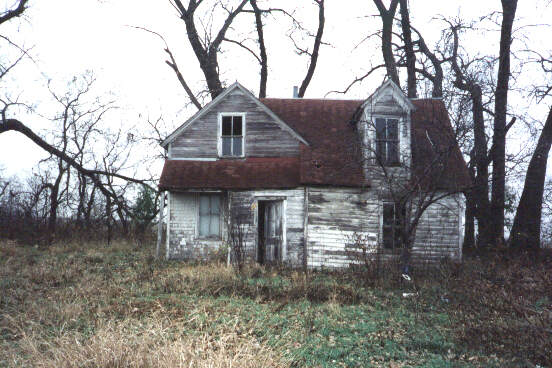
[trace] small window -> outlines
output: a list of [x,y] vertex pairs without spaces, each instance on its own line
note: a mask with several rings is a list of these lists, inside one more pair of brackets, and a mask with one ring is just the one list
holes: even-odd
[[382,236],[383,247],[386,249],[393,249],[402,247],[401,229],[406,213],[404,206],[402,207],[393,202],[383,202],[383,213]]
[[221,199],[220,195],[205,195],[201,194],[199,198],[199,237],[220,237],[220,225]]
[[378,162],[386,166],[395,165],[399,164],[399,144],[398,119],[386,118],[376,118],[376,154]]
[[221,156],[232,157],[243,157],[244,135],[244,121],[243,115],[223,115],[221,125]]

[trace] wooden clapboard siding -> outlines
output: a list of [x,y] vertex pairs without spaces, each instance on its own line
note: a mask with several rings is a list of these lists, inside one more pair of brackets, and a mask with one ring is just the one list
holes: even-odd
[[304,197],[304,192],[303,187],[291,190],[267,190],[237,191],[231,192],[230,197],[230,211],[241,216],[241,220],[248,225],[249,229],[247,233],[247,252],[254,261],[256,257],[256,248],[258,240],[258,200],[284,200],[282,215],[283,219],[284,234],[286,242],[286,248],[285,263],[294,266],[300,266],[303,262],[304,226],[303,222],[304,216],[304,209],[303,205]]
[[418,259],[429,260],[438,260],[444,258],[449,258],[455,260],[461,260],[462,234],[462,216],[464,204],[463,195],[460,194],[447,197],[431,205],[423,214],[417,229],[415,241],[413,247],[413,257]]
[[356,189],[327,187],[321,188],[313,187],[309,189],[308,214],[308,231],[307,250],[308,256],[307,267],[342,267],[348,265],[351,261],[347,245],[352,244],[354,234],[363,234],[370,237],[375,244],[379,226],[378,201],[373,192]]
[[[174,259],[209,259],[220,249],[226,237],[226,228],[223,224],[224,220],[224,211],[221,215],[221,239],[202,239],[197,236],[197,232],[199,209],[199,193],[176,193],[174,192],[170,194],[169,205],[170,210],[169,217],[169,258]],[[222,209],[226,208],[225,194],[220,193],[222,199],[221,204]]]
[[285,201],[282,214],[286,217],[282,224],[285,226],[286,254],[285,262],[293,266],[301,266],[303,261],[304,228],[303,224],[304,214],[304,188],[290,190],[272,190],[232,191],[224,194],[222,204],[225,211],[221,217],[221,226],[223,237],[219,240],[201,239],[197,237],[198,207],[198,193],[171,193],[170,207],[169,240],[169,258],[184,259],[199,259],[206,258],[214,253],[226,242],[228,230],[227,225],[228,207],[233,216],[237,216],[246,229],[245,236],[247,254],[250,260],[256,260],[256,247],[258,239],[257,228],[258,223],[257,212],[259,200],[276,199]]
[[246,124],[245,153],[247,157],[290,157],[299,155],[299,141],[279,125],[248,96],[245,95],[238,89],[228,95],[208,112],[190,125],[170,144],[170,158],[216,158],[218,154],[217,148],[218,136],[218,119],[219,113],[232,112],[246,114]]

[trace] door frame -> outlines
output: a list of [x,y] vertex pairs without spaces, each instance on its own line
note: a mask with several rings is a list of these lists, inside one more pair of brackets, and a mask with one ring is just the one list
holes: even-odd
[[285,262],[287,259],[287,215],[286,217],[287,209],[287,197],[283,196],[259,195],[261,196],[255,196],[255,200],[254,204],[256,208],[256,210],[254,214],[255,218],[256,231],[255,234],[256,238],[255,247],[256,261],[259,262],[258,255],[259,237],[259,233],[258,231],[260,218],[259,217],[259,201],[266,201],[273,202],[280,201],[282,202],[281,207],[282,225],[282,238],[280,262]]

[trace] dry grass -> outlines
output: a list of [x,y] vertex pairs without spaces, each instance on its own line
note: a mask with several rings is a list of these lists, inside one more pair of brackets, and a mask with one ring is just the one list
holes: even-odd
[[178,323],[167,319],[153,318],[143,322],[131,319],[116,322],[111,321],[97,327],[94,334],[88,338],[82,334],[63,333],[49,341],[41,337],[24,335],[20,342],[22,353],[29,358],[20,362],[17,356],[8,358],[15,366],[31,364],[36,367],[52,368],[61,367],[131,367],[135,368],[156,367],[242,367],[246,368],[263,367],[282,367],[286,366],[275,352],[259,343],[253,336],[238,336],[235,332],[224,332],[215,338],[207,334],[197,336],[177,334]]
[[[188,264],[177,262],[154,262],[149,249],[137,248],[134,244],[118,243],[110,247],[100,244],[64,244],[45,249],[19,246],[12,242],[0,242],[0,367],[159,367],[414,366],[446,367],[453,366],[552,366],[552,257],[535,260],[528,257],[507,259],[496,254],[469,260],[462,266],[449,265],[415,274],[416,285],[405,285],[392,278],[375,280],[370,272],[305,273],[289,270],[265,269],[257,266],[247,267],[241,275],[220,264]],[[419,297],[403,299],[401,292],[417,290]]]

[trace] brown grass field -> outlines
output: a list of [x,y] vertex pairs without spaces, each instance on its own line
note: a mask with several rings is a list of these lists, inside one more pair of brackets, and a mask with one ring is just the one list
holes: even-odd
[[[154,261],[151,250],[123,243],[108,246],[101,244],[60,244],[40,249],[3,240],[0,244],[0,367],[368,367],[467,367],[552,366],[552,255],[543,253],[538,257],[520,256],[508,259],[498,253],[469,258],[462,265],[444,264],[436,268],[414,271],[414,284],[401,283],[394,272],[379,274],[359,270],[305,272],[249,266],[240,275],[220,263],[196,264],[177,262]],[[402,292],[415,292],[415,296],[404,298]]]

